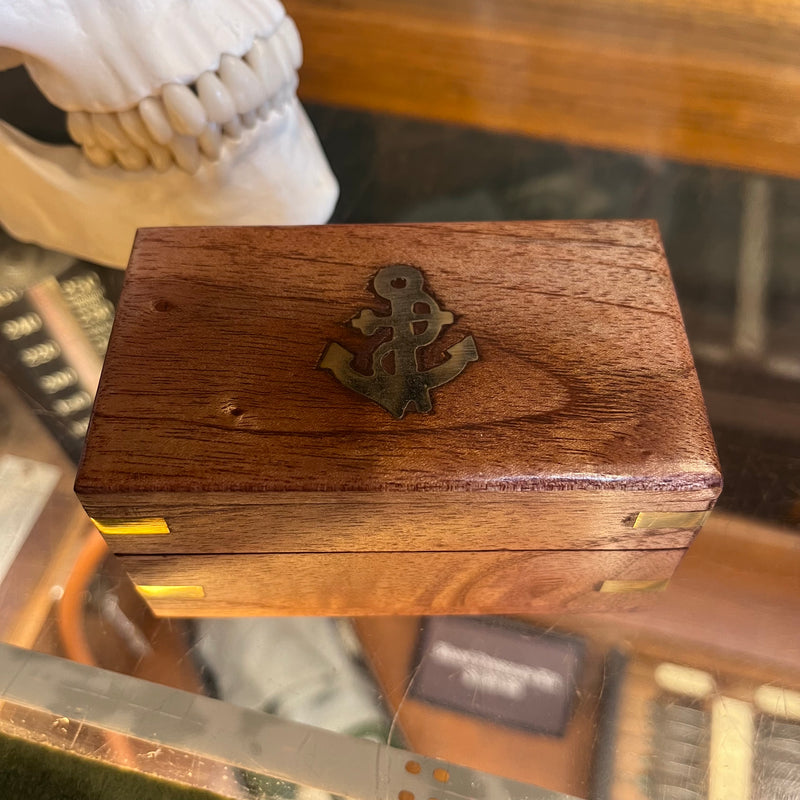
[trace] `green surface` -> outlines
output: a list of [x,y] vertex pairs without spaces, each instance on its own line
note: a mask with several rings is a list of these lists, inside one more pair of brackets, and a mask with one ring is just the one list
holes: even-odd
[[5,800],[25,800],[30,797],[39,800],[151,800],[220,800],[220,795],[204,790],[188,788],[140,773],[116,768],[101,761],[83,757],[47,746],[0,734],[0,799]]

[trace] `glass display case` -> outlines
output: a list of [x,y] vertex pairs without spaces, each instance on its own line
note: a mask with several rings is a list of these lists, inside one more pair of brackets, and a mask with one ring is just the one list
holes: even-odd
[[[720,457],[724,488],[718,504],[666,588],[644,609],[612,613],[453,617],[159,619],[154,617],[77,502],[71,488],[124,272],[1,238],[0,245],[0,785],[18,797],[34,779],[88,797],[130,796],[328,797],[443,800],[447,797],[590,798],[594,800],[768,800],[800,797],[800,278],[797,268],[800,154],[797,132],[800,15],[790,4],[551,2],[420,3],[415,0],[288,2],[306,44],[299,92],[341,187],[333,223],[652,218],[659,224]],[[43,141],[66,141],[63,115],[45,103],[20,67],[0,74],[0,117]]]

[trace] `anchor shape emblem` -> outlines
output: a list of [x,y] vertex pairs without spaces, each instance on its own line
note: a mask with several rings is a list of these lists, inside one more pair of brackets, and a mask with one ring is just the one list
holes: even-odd
[[[376,314],[372,309],[363,309],[350,323],[368,337],[383,328],[392,328],[392,338],[378,346],[372,354],[372,375],[366,375],[351,366],[355,355],[336,342],[329,343],[318,366],[329,371],[346,387],[379,404],[397,419],[402,418],[408,406],[413,403],[419,412],[429,412],[432,407],[430,391],[456,378],[470,362],[478,360],[477,348],[472,336],[465,337],[447,350],[447,359],[431,369],[420,371],[416,351],[436,341],[443,327],[454,322],[453,313],[440,309],[435,300],[423,290],[423,274],[417,269],[407,265],[392,265],[381,269],[374,278],[374,292],[391,302],[391,312],[386,316]],[[393,353],[393,369],[389,370],[385,365]]]

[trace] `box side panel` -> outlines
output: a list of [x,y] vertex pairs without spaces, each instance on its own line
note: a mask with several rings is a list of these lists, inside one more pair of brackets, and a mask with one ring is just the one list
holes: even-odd
[[[121,554],[152,554],[348,552],[607,549],[612,550],[662,549],[686,547],[704,520],[702,513],[676,517],[687,512],[704,512],[712,506],[717,492],[702,490],[691,492],[545,492],[344,494],[338,495],[287,493],[272,495],[207,495],[83,497],[84,505],[106,536],[111,551]],[[141,520],[165,520],[156,530],[170,532],[151,534]]]
[[360,553],[186,556],[124,556],[122,563],[157,615],[174,616],[445,614],[545,613],[637,607],[650,600],[671,576],[682,555],[683,549],[644,551],[587,551],[508,553]]

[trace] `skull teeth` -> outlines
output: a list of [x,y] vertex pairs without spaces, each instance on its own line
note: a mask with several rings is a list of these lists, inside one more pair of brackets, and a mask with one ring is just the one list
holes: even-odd
[[269,97],[274,96],[280,89],[286,81],[286,75],[276,42],[257,38],[252,47],[245,57],[249,65],[260,81]]
[[215,72],[208,71],[202,74],[196,81],[196,88],[199,100],[203,106],[210,121],[219,124],[223,124],[234,117],[237,113],[232,96]]
[[243,128],[253,128],[292,101],[297,85],[296,70],[302,62],[302,47],[295,23],[285,16],[275,32],[267,38],[256,37],[249,52],[240,58],[223,53],[218,70],[202,73],[191,86],[179,83],[164,85],[159,96],[145,97],[135,108],[107,113],[68,112],[67,127],[72,139],[81,146],[85,157],[94,166],[104,168],[116,163],[125,170],[139,171],[151,166],[161,173],[173,165],[193,174],[201,166],[201,156],[213,161],[221,156],[224,138],[236,140],[241,137]]
[[205,109],[191,88],[183,84],[169,84],[163,88],[162,96],[165,108],[170,122],[173,128],[178,134],[196,137],[200,135],[208,122]]
[[162,102],[160,98],[152,97],[148,97],[141,101],[138,109],[143,121],[144,125],[149,133],[158,144],[167,145],[174,134]]
[[168,147],[174,157],[176,164],[187,172],[192,173],[196,172],[200,165],[200,155],[198,143],[196,137],[180,135],[176,135],[169,142]]
[[242,132],[242,126],[241,119],[237,114],[222,126],[223,133],[232,139],[237,140],[241,138]]
[[170,150],[165,147],[154,142],[147,146],[147,152],[150,163],[157,172],[163,173],[174,163]]
[[83,148],[84,155],[90,163],[97,167],[107,167],[114,163],[114,158],[113,153],[107,150],[100,145],[86,144]]
[[198,144],[201,151],[205,156],[211,160],[216,160],[220,157],[222,144],[222,133],[219,125],[215,123],[211,122],[205,128],[198,138]]
[[302,64],[303,56],[302,44],[298,29],[293,19],[287,16],[277,30],[277,37],[284,47],[289,57],[289,62],[294,70],[298,70]]
[[91,118],[93,129],[93,134],[95,141],[108,150],[126,150],[131,144],[127,134],[122,128],[115,114],[92,114]]
[[156,142],[149,133],[138,110],[130,109],[117,114],[118,119],[122,128],[127,134],[132,143],[144,149],[149,150]]
[[127,148],[115,150],[114,154],[117,162],[122,168],[131,171],[138,171],[143,169],[148,165],[149,161],[147,152],[135,146],[131,146]]
[[242,59],[227,55],[223,55],[220,62],[219,76],[233,98],[236,110],[240,114],[248,113],[263,103],[266,99],[266,90],[253,71]]
[[69,113],[67,117],[67,128],[70,136],[76,143],[91,145],[95,143],[94,137],[92,131],[92,125],[90,115],[82,111]]

